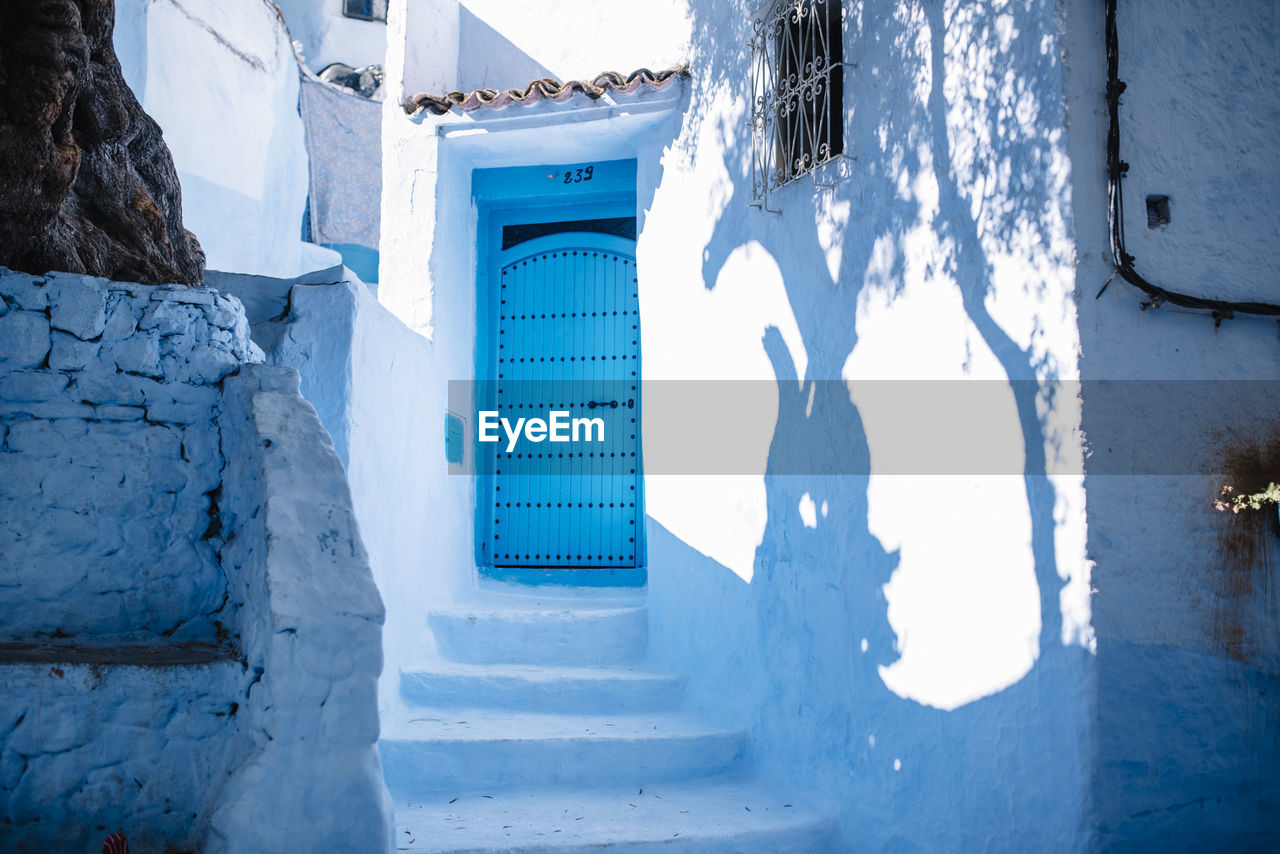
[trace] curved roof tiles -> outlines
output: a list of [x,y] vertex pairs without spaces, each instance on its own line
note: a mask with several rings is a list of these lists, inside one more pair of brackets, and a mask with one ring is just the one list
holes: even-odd
[[688,66],[676,66],[657,72],[642,68],[625,76],[617,72],[604,72],[589,80],[574,80],[561,83],[551,78],[536,79],[523,89],[480,89],[467,93],[455,91],[440,95],[421,93],[405,99],[403,106],[406,112],[412,114],[422,108],[436,115],[442,115],[455,108],[464,111],[471,111],[487,108],[496,109],[512,105],[529,105],[545,100],[564,102],[580,92],[595,100],[610,92],[628,95],[643,89],[660,90],[667,88],[679,77],[688,77]]

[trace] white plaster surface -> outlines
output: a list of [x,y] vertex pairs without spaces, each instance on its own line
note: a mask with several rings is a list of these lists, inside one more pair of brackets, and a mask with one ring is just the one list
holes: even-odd
[[421,92],[443,93],[456,89],[459,84],[461,3],[456,0],[388,0],[386,72],[387,96],[383,102],[398,110],[402,98]]
[[[469,0],[459,4],[463,10],[459,55],[462,74],[461,84],[469,88],[490,87],[496,88],[525,87],[534,77],[522,78],[531,71],[529,60],[551,73],[536,76],[551,76],[560,80],[591,79],[605,70],[627,74],[639,68],[662,69],[678,63],[687,54],[682,38],[688,31],[684,4],[670,0],[656,0],[642,4],[613,4],[607,8],[579,2],[562,6],[557,10],[555,29],[551,29],[546,7],[535,4],[515,4],[498,0]],[[495,44],[495,34],[503,41]]]
[[[1280,427],[1272,389],[1280,373],[1275,320],[1239,317],[1216,328],[1211,317],[1167,309],[1141,311],[1142,294],[1118,279],[1095,300],[1112,271],[1104,217],[1107,201],[1102,142],[1105,126],[1102,12],[1081,7],[1067,16],[1066,87],[1076,220],[1083,378],[1136,380],[1127,394],[1084,394],[1084,424],[1097,465],[1133,465],[1148,475],[1087,477],[1088,553],[1094,562],[1092,606],[1097,645],[1095,794],[1102,847],[1266,847],[1280,829],[1276,775],[1280,744],[1275,728],[1280,625],[1274,595],[1277,539],[1264,527],[1251,560],[1232,560],[1223,538],[1239,521],[1211,508],[1225,477],[1216,476],[1231,448],[1274,446]],[[1222,3],[1209,18],[1195,4],[1138,2],[1119,3],[1120,78],[1128,85],[1121,106],[1121,157],[1131,165],[1124,186],[1126,247],[1141,274],[1167,289],[1208,297],[1279,301],[1271,284],[1280,176],[1275,150],[1280,101],[1274,82],[1280,23],[1274,3]],[[1146,226],[1145,196],[1168,194],[1172,222],[1154,230]],[[1228,380],[1264,380],[1251,389]]]
[[[1209,507],[1220,480],[1182,470],[1211,471],[1233,441],[1273,441],[1274,396],[1233,391],[1221,379],[1275,380],[1280,364],[1273,320],[1213,320],[1168,310],[1139,311],[1139,295],[1120,280],[1094,299],[1111,274],[1106,227],[1104,67],[1100,8],[1050,3],[871,3],[845,7],[845,160],[819,176],[831,190],[802,180],[770,197],[780,214],[751,209],[747,38],[754,4],[700,2],[627,11],[588,2],[559,4],[556,16],[480,1],[445,10],[427,38],[421,4],[393,3],[388,69],[404,95],[427,88],[422,46],[444,43],[433,79],[448,79],[455,26],[464,85],[513,85],[541,69],[560,77],[686,58],[692,67],[688,98],[651,122],[604,104],[406,119],[391,97],[384,113],[384,187],[381,300],[396,316],[431,340],[435,381],[470,378],[473,364],[476,218],[469,179],[472,168],[637,156],[645,378],[762,379],[772,388],[743,429],[754,452],[741,476],[648,476],[648,669],[687,674],[687,707],[748,734],[750,771],[809,795],[839,818],[834,850],[1082,850],[1142,844],[1258,847],[1275,829],[1275,663],[1274,540],[1243,571],[1222,557],[1222,518]],[[1275,237],[1275,8],[1235,1],[1210,20],[1192,4],[1121,0],[1128,244],[1141,270],[1165,286],[1212,296],[1262,299]],[[425,530],[449,543],[432,570],[469,584],[472,494],[441,476],[446,492]],[[856,469],[807,476],[773,469],[779,441],[822,449]],[[1103,394],[1093,380],[1212,380],[1156,402]],[[975,406],[892,390],[915,380],[997,389]],[[1172,196],[1173,223],[1148,231],[1142,197],[1161,191]],[[903,471],[918,461],[985,458],[991,471]],[[436,630],[448,655],[463,655],[461,616]],[[1163,474],[1117,477],[1109,467],[1137,462]],[[466,646],[496,659],[499,643]]]
[[126,80],[145,109],[162,128],[182,185],[184,226],[198,237],[211,269],[291,277],[338,262],[337,253],[302,241],[301,226],[308,190],[307,156],[297,104],[299,72],[287,30],[274,5],[264,0],[156,0],[121,0],[116,6],[115,44]]
[[355,67],[384,63],[386,47],[386,23],[348,18],[342,14],[343,0],[283,0],[276,4],[283,14],[292,38],[300,43],[307,66],[317,73],[332,63],[339,62]]
[[[397,320],[350,271],[339,268],[306,276],[297,284],[276,281],[265,287],[289,294],[287,315],[255,327],[255,332],[268,346],[267,360],[299,370],[303,394],[315,407],[346,470],[356,516],[379,590],[399,592],[386,598],[385,664],[380,703],[384,711],[395,707],[398,671],[432,645],[425,623],[425,612],[464,584],[442,555],[466,553],[470,546],[469,528],[432,528],[428,521],[446,508],[458,513],[469,485],[464,477],[447,478],[443,432],[444,388],[434,373],[432,344]],[[242,279],[233,285],[238,289],[259,289],[260,283]],[[274,316],[275,302],[261,310],[264,316]]]
[[[1072,604],[1073,631],[1064,645],[1062,580],[1087,591],[1080,482],[1016,477],[936,481],[921,491],[877,477],[890,450],[907,446],[887,406],[859,398],[855,382],[866,378],[1009,381],[1075,379],[1078,354],[1056,7],[862,6],[847,14],[846,51],[846,150],[858,158],[824,174],[830,192],[804,181],[773,196],[778,216],[749,208],[747,4],[694,3],[687,9],[637,9],[645,19],[620,26],[619,11],[577,2],[550,19],[469,2],[460,23],[464,36],[493,49],[460,65],[468,80],[503,81],[541,67],[569,77],[635,62],[652,68],[686,58],[693,69],[687,108],[677,100],[673,121],[578,121],[588,108],[539,111],[407,119],[388,108],[384,123],[384,223],[380,295],[388,308],[434,341],[436,370],[451,379],[470,377],[474,328],[474,213],[469,207],[469,168],[638,156],[643,354],[646,378],[759,379],[772,394],[737,422],[754,454],[738,476],[647,476],[649,664],[687,674],[689,705],[723,724],[749,729],[751,770],[828,804],[841,822],[836,847],[938,847],[1085,848],[1075,829],[1087,820],[1088,617]],[[966,435],[986,439],[1014,473],[1078,440],[1078,409],[1009,390],[994,413],[937,411],[910,427],[915,442],[962,443]],[[862,470],[816,477],[769,471],[778,440],[821,448],[841,445],[840,459],[865,459]],[[432,521],[438,530],[471,524],[466,506]],[[954,797],[961,768],[968,801]]]
[[378,754],[377,678],[382,666],[381,631],[384,611],[359,534],[344,472],[315,410],[298,394],[297,373],[286,367],[247,367],[229,380],[220,431],[228,468],[223,507],[228,535],[221,550],[234,601],[240,603],[236,622],[249,671],[260,677],[248,690],[237,733],[252,745],[252,753],[230,775],[212,817],[206,851],[254,852],[292,849],[390,850],[391,811]]

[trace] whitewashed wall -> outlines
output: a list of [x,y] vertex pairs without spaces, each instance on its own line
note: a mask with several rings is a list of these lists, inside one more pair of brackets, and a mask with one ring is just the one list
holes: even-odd
[[549,77],[561,80],[590,79],[607,70],[627,74],[642,67],[658,70],[680,63],[687,55],[688,25],[685,4],[668,0],[638,4],[613,4],[590,7],[585,3],[523,4],[497,0],[391,0],[388,17],[387,66],[407,96],[425,91],[438,94],[453,90],[523,88],[535,79]]
[[308,189],[307,158],[298,108],[298,70],[287,30],[274,6],[264,0],[160,0],[121,0],[116,5],[115,43],[126,80],[147,112],[160,124],[176,165],[182,189],[184,225],[200,239],[210,269],[292,277],[337,263],[337,254],[301,240],[301,225]]
[[[855,470],[838,477],[771,475],[719,483],[705,479],[648,479],[650,582],[659,657],[672,663],[700,659],[699,705],[752,725],[762,772],[829,795],[841,807],[849,845],[1083,849],[1089,681],[1087,586],[1079,480],[1008,475],[1055,453],[1043,424],[1073,421],[1070,409],[1042,412],[1024,384],[981,411],[925,402],[919,422],[903,422],[913,380],[1012,382],[1075,378],[1076,368],[1071,242],[1054,7],[869,4],[850,7],[846,20],[846,152],[858,158],[829,176],[830,192],[802,181],[771,198],[780,215],[749,209],[748,69],[746,4],[694,7],[694,100],[645,220],[639,247],[646,377],[765,378],[777,382],[777,420],[757,442],[761,473],[780,442],[865,456],[870,475]],[[976,476],[900,475],[891,453],[905,431],[908,446],[966,454],[969,436],[999,435],[1007,452]],[[721,699],[744,677],[753,701],[735,704]],[[858,383],[889,380],[885,395]],[[997,821],[1008,810],[1036,821]]]
[[197,664],[153,661],[117,667],[103,661],[68,663],[54,654],[34,662],[1,663],[0,718],[6,722],[0,745],[0,809],[7,820],[0,829],[0,841],[9,852],[100,851],[106,833],[124,829],[134,850],[192,850],[201,843],[220,790],[207,783],[224,778],[247,753],[247,744],[237,737],[237,701],[242,700],[247,681],[240,663],[226,658]]
[[379,590],[394,594],[385,596],[384,663],[380,685],[380,704],[384,712],[397,707],[399,670],[431,655],[433,640],[426,628],[424,614],[433,605],[448,601],[462,583],[455,564],[440,557],[456,551],[455,540],[470,539],[468,528],[451,530],[435,520],[451,517],[455,505],[470,500],[449,490],[470,485],[466,477],[447,477],[443,438],[443,415],[432,392],[436,375],[433,345],[394,317],[351,272],[340,267],[289,280],[222,274],[210,275],[209,282],[244,299],[256,341],[265,349],[267,361],[299,370],[301,392],[315,408],[346,471],[363,544]]
[[452,491],[468,486],[466,477],[448,477],[444,451],[444,415],[431,394],[435,365],[431,343],[404,326],[348,271],[327,281],[295,285],[290,293],[290,313],[281,322],[280,342],[267,353],[270,361],[299,368],[304,395],[313,400],[346,468],[357,518],[377,585],[387,606],[383,645],[385,662],[380,685],[380,704],[385,712],[398,703],[399,671],[432,654],[432,640],[425,623],[426,610],[447,600],[461,584],[441,555],[456,553],[455,540],[469,539],[469,529],[452,529],[439,523],[460,500]]
[[282,0],[276,4],[284,15],[293,39],[301,44],[304,57],[309,68],[317,73],[330,64],[339,62],[356,67],[384,63],[386,44],[386,22],[364,21],[347,17],[342,14],[343,0]]
[[12,851],[89,850],[101,845],[104,827],[125,828],[140,849],[199,845],[220,789],[207,781],[222,779],[248,751],[237,735],[236,709],[249,679],[225,640],[236,633],[226,580],[213,538],[224,465],[215,418],[224,376],[262,354],[251,345],[241,305],[211,289],[153,287],[61,273],[33,276],[0,269],[0,642],[0,847]]
[[60,273],[37,277],[0,269],[0,489],[4,534],[0,541],[0,610],[6,640],[48,636],[138,639],[212,640],[227,586],[214,549],[206,537],[223,464],[213,420],[221,379],[243,361],[262,357],[250,341],[240,305],[210,289],[149,287]]
[[[1073,8],[1068,20],[1069,153],[1073,161],[1082,370],[1084,378],[1134,380],[1123,396],[1085,389],[1085,423],[1098,465],[1152,474],[1089,478],[1088,549],[1094,562],[1098,749],[1095,787],[1102,847],[1265,847],[1280,829],[1275,807],[1280,746],[1273,723],[1279,713],[1280,619],[1275,598],[1277,539],[1271,522],[1244,538],[1253,552],[1230,539],[1241,520],[1211,508],[1225,477],[1190,473],[1222,471],[1234,448],[1274,449],[1280,437],[1275,381],[1280,378],[1280,344],[1275,320],[1240,317],[1222,323],[1172,307],[1142,311],[1143,294],[1117,279],[1096,299],[1113,268],[1107,243],[1103,19],[1100,8]],[[1127,248],[1142,275],[1165,288],[1204,297],[1280,302],[1271,267],[1280,225],[1280,178],[1275,139],[1280,126],[1280,94],[1276,89],[1280,19],[1274,4],[1244,0],[1215,5],[1212,16],[1194,3],[1120,0],[1117,17],[1122,81],[1121,157],[1131,165],[1124,183]],[[1145,196],[1169,195],[1171,223],[1148,229]],[[1231,380],[1263,380],[1250,388],[1230,384]]]
[[[359,535],[344,472],[315,410],[300,394],[296,372],[262,365],[241,303],[211,288],[155,287],[67,274],[25,275],[0,268],[0,641],[0,846],[17,852],[92,848],[110,831],[124,829],[137,848],[257,852],[291,847],[389,850],[391,813],[378,755],[377,684],[384,612]],[[306,786],[280,786],[281,779],[311,780]]]
[[[360,536],[345,473],[314,408],[300,395],[298,373],[288,367],[253,365],[227,379],[218,426],[227,464],[221,516],[226,532],[219,544],[248,685],[237,718],[237,747],[248,755],[231,769],[208,819],[210,828],[201,850],[228,854],[300,849],[313,850],[389,851],[392,846],[391,806],[376,748],[379,728],[375,687],[382,664],[381,631],[385,613]],[[307,781],[298,785],[282,785],[282,781]]]
[[[645,378],[758,379],[774,386],[777,417],[750,425],[757,472],[732,478],[647,476],[650,633],[656,665],[691,671],[692,704],[708,715],[751,725],[758,770],[837,806],[848,844],[878,849],[1086,850],[1094,841],[1251,839],[1272,829],[1275,684],[1274,542],[1245,568],[1224,562],[1215,477],[1106,477],[1122,448],[1144,465],[1217,464],[1233,440],[1270,441],[1274,404],[1203,387],[1171,408],[1137,414],[1089,384],[1098,379],[1276,379],[1280,363],[1274,321],[1213,321],[1170,311],[1140,312],[1135,292],[1119,280],[1094,299],[1112,271],[1106,245],[1102,10],[1054,3],[845,3],[846,162],[826,173],[831,191],[801,182],[772,196],[777,215],[750,208],[748,2],[620,10],[563,2],[552,17],[485,2],[391,4],[385,146],[381,301],[433,343],[437,383],[471,376],[474,330],[475,215],[468,177],[472,168],[638,156],[642,326]],[[1189,4],[1121,3],[1130,253],[1155,281],[1205,295],[1274,300],[1264,272],[1278,231],[1276,193],[1275,9],[1242,0],[1209,19]],[[580,103],[484,115],[404,118],[400,96],[461,86],[515,86],[548,72],[562,79],[685,59],[692,65],[688,101],[649,121]],[[866,464],[845,476],[808,477],[772,470],[780,441],[835,449]],[[978,476],[902,476],[894,466],[911,447],[947,460],[988,452]],[[906,391],[905,381],[985,382],[997,392],[978,408]],[[437,529],[469,527],[472,495],[454,485]],[[1143,197],[1169,193],[1174,221],[1163,231],[1146,230]],[[464,580],[473,572],[469,543],[440,554]],[[689,412],[691,423],[714,423],[722,412]]]
[[[563,4],[554,18],[498,16],[488,5],[468,3],[459,29],[501,43],[465,17],[472,14],[509,41],[507,69],[494,56],[459,58],[462,80],[513,85],[535,65],[566,77],[690,60],[689,98],[661,120],[578,121],[514,131],[484,117],[407,120],[390,106],[385,114],[386,157],[384,207],[381,299],[411,326],[433,337],[438,371],[447,379],[470,377],[473,329],[474,218],[466,175],[472,167],[638,156],[643,353],[646,379],[760,379],[775,387],[777,419],[753,425],[755,464],[739,477],[648,476],[650,635],[656,665],[690,672],[693,705],[710,716],[751,724],[757,770],[840,810],[847,843],[867,846],[1054,848],[1087,846],[1090,638],[1076,409],[1069,400],[1039,414],[1034,394],[1008,392],[995,413],[935,411],[916,439],[951,444],[957,422],[971,435],[994,430],[1018,449],[1000,460],[1014,473],[1060,452],[1076,477],[900,478],[877,468],[877,449],[893,443],[893,401],[857,399],[857,379],[1024,380],[1077,377],[1073,256],[1056,8],[1051,2],[1006,9],[859,4],[847,14],[846,150],[852,155],[831,192],[803,182],[774,196],[781,215],[750,209],[748,3],[696,3],[686,12],[644,7],[627,27],[593,4]],[[774,437],[863,455],[871,470],[840,477],[766,476]],[[469,505],[436,524],[470,525]],[[388,79],[413,76],[395,65],[394,34]],[[470,573],[470,547],[449,556]],[[718,414],[690,412],[693,425]]]

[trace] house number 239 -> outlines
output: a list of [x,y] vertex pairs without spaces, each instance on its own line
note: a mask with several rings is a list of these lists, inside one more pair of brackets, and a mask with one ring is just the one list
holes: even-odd
[[589,166],[573,170],[568,170],[564,173],[563,180],[564,184],[577,183],[593,180],[593,166]]

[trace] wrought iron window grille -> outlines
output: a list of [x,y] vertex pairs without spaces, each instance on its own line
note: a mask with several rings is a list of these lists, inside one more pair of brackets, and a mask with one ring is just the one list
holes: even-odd
[[343,16],[350,18],[366,21],[386,22],[387,12],[387,0],[343,0]]
[[769,193],[810,174],[816,186],[833,187],[818,181],[818,168],[844,156],[843,59],[841,0],[773,0],[754,17],[751,41],[752,93],[752,205],[776,213],[769,205]]

